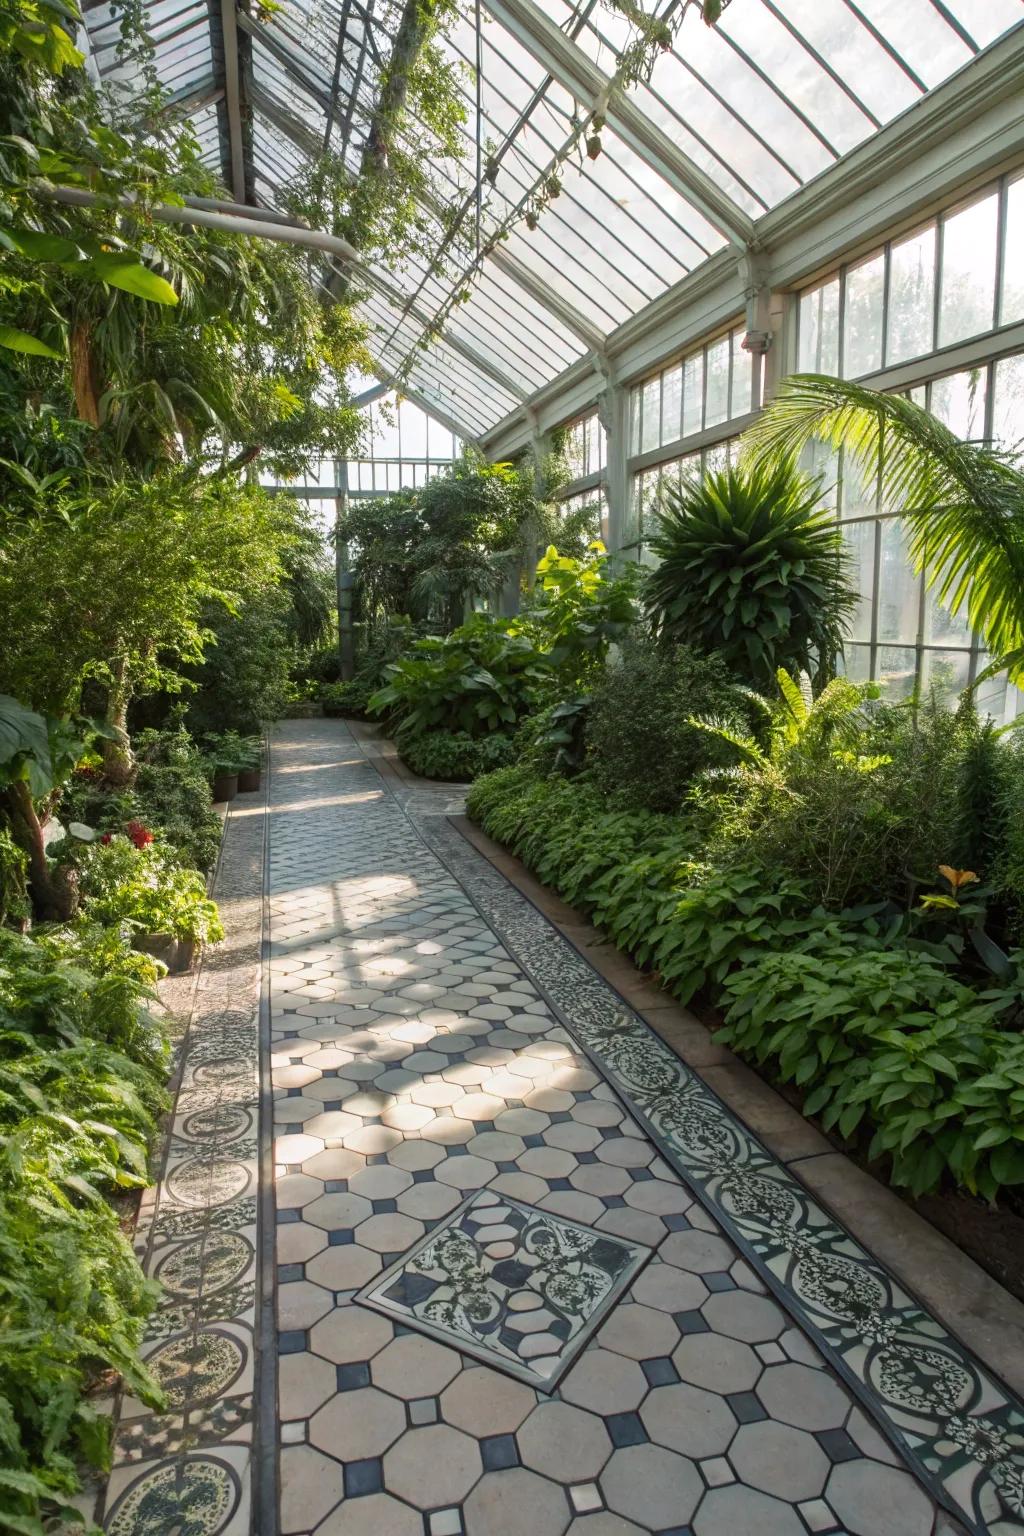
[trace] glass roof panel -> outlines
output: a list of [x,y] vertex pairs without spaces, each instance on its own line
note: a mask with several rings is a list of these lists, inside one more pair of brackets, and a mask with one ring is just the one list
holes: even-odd
[[[655,141],[639,151],[606,126],[598,158],[563,164],[556,196],[546,201],[532,231],[522,218],[592,101],[580,101],[496,20],[483,13],[480,135],[484,154],[498,158],[498,172],[480,193],[480,243],[507,227],[506,261],[477,256],[475,27],[468,11],[441,46],[456,68],[465,114],[462,161],[435,165],[424,210],[426,250],[412,257],[380,254],[380,278],[362,308],[385,376],[408,364],[415,388],[476,436],[586,353],[586,345],[555,310],[576,312],[581,327],[608,334],[725,246],[726,237],[684,192],[686,157],[747,217],[758,218],[908,107],[1024,17],[1024,0],[733,0],[713,28],[704,27],[696,6],[687,6],[673,46],[658,56],[650,81],[629,87],[632,102],[663,132],[683,174],[668,174]],[[274,207],[327,139],[358,175],[365,136],[403,9],[402,0],[290,0],[267,20],[238,19],[251,58],[248,151],[258,199]],[[224,90],[221,10],[203,0],[142,0],[158,73],[165,86],[185,98]],[[633,29],[611,0],[527,0],[555,22],[565,39],[611,78]],[[85,10],[92,58],[103,79],[131,85],[117,56],[124,0],[101,0]],[[230,152],[225,102],[200,99],[192,117],[203,159],[229,181]],[[440,310],[446,336],[423,350],[418,343]],[[415,154],[424,128],[412,120],[404,131],[405,147]],[[445,242],[452,208],[465,216]]]

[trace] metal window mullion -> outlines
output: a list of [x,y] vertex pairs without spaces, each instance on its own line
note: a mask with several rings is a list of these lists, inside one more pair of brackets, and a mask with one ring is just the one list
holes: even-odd
[[[846,283],[848,267],[844,264],[840,267],[838,275],[839,289],[837,312],[837,355],[838,377],[843,380],[846,376],[845,367],[845,328],[846,306]],[[819,335],[823,335],[823,319],[819,319]],[[824,288],[824,283],[822,289],[822,303],[823,305]]]
[[884,262],[883,275],[883,294],[881,348],[882,367],[888,366],[889,323],[890,315],[892,262],[892,240],[885,242],[883,249]]
[[997,222],[997,243],[993,322],[993,329],[1000,325],[1004,289],[1009,186],[1009,178],[1005,176],[1000,179],[998,187]]
[[933,307],[932,351],[940,350],[940,327],[942,292],[944,237],[946,215],[944,212],[936,217],[935,264]]
[[877,680],[878,670],[880,589],[881,583],[882,523],[877,515],[874,519],[873,579],[870,632],[869,680]]

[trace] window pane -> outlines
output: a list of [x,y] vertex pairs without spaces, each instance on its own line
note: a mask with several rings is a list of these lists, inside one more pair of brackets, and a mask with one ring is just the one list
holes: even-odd
[[819,442],[812,442],[806,446],[800,458],[800,467],[820,481],[821,487],[821,504],[833,511],[837,510],[839,499],[839,457],[838,452]]
[[640,451],[645,452],[660,446],[660,376],[646,382],[643,388],[641,444]]
[[871,655],[870,646],[858,644],[848,643],[844,648],[844,652],[840,662],[839,670],[853,681],[860,682],[870,680],[870,663]]
[[966,439],[980,438],[984,435],[987,388],[987,369],[978,368],[961,372],[932,382],[930,409],[934,415],[959,436]]
[[955,615],[941,602],[935,588],[926,588],[924,610],[924,643],[943,643],[970,647],[972,639],[972,632],[964,611]]
[[704,360],[702,351],[685,360],[683,372],[683,435],[688,436],[701,430],[703,422],[703,390]]
[[844,541],[850,557],[850,579],[859,592],[860,601],[851,621],[848,632],[852,640],[870,641],[874,569],[875,533],[877,524],[874,520],[842,525]]
[[968,685],[969,665],[969,656],[966,652],[946,651],[924,651],[922,658],[921,692],[923,696],[933,692],[938,702],[954,708],[959,696]]
[[721,442],[707,449],[704,454],[704,473],[718,473],[725,470],[728,466],[729,460],[729,447],[728,442]]
[[799,313],[799,338],[798,371],[820,373],[835,376],[839,371],[838,348],[839,320],[839,280],[834,280],[801,297]]
[[997,196],[993,194],[943,221],[941,293],[938,345],[943,346],[990,330],[993,324],[997,245]]
[[[1015,718],[1020,711],[1018,690],[1007,683],[1006,673],[999,673],[979,685],[974,696],[979,715],[983,719],[988,715],[998,724],[1006,723]],[[989,665],[992,659],[988,653],[980,652],[977,665],[979,674]]]
[[732,381],[730,405],[730,416],[734,417],[749,412],[751,408],[752,384],[752,364],[754,360],[751,354],[742,349],[744,331],[740,329],[732,333]]
[[906,548],[901,521],[889,518],[881,522],[881,554],[878,615],[878,637],[883,641],[914,643],[918,634],[920,578],[913,571]]
[[995,390],[993,432],[995,443],[1005,448],[1024,448],[1024,355],[998,361],[995,368]]
[[935,257],[936,232],[934,227],[892,247],[891,256],[887,342],[887,363],[894,363],[930,352],[933,345]]
[[914,650],[888,646],[880,646],[878,654],[877,677],[884,685],[883,699],[893,702],[908,698],[914,693],[916,684],[916,654]]
[[845,519],[876,512],[878,508],[878,486],[877,475],[864,472],[853,460],[847,451],[843,453],[840,489],[841,516]]
[[880,254],[847,272],[843,337],[844,341],[843,370],[845,378],[855,378],[879,370],[882,362],[882,322],[884,287],[884,254]]
[[1024,317],[1024,177],[1010,184],[1007,195],[1005,246],[1000,323],[1006,323]]
[[636,388],[631,392],[630,429],[630,444],[629,451],[631,456],[639,453],[642,388]]
[[662,444],[675,441],[681,434],[682,382],[682,365],[680,364],[667,371],[663,377],[661,439]]
[[729,412],[729,337],[725,337],[707,348],[706,375],[705,427],[716,425],[726,420]]
[[427,419],[423,412],[411,401],[403,400],[399,408],[399,420],[402,456],[410,458],[425,458],[427,454]]

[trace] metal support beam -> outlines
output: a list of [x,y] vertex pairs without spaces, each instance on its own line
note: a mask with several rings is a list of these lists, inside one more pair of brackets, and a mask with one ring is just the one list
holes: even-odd
[[719,189],[715,182],[653,122],[633,100],[620,90],[613,90],[613,80],[531,0],[485,0],[493,17],[540,63],[547,72],[588,109],[602,114],[610,128],[678,193],[701,212],[715,228],[736,244],[747,244],[753,237],[754,221]]
[[247,201],[241,102],[239,44],[236,0],[222,0],[221,13],[224,56],[224,88],[229,138],[230,182],[235,201],[241,204]]
[[289,75],[322,109],[327,114],[331,109],[330,95],[304,68],[301,58],[296,55],[291,46],[270,23],[259,24],[243,10],[236,13],[237,26],[274,56]]

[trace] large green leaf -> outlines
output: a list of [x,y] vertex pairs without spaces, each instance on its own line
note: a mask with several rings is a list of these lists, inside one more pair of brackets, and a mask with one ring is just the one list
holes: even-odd
[[0,346],[21,353],[61,360],[62,354],[37,337],[15,328],[0,325]]
[[34,795],[44,794],[51,786],[51,763],[49,733],[46,719],[8,695],[0,695],[0,783],[27,779]]
[[149,301],[169,305],[177,305],[178,296],[171,284],[140,262],[123,254],[106,253],[90,258],[88,268],[106,283]]
[[79,250],[74,241],[61,236],[33,230],[13,229],[8,231],[21,253],[35,260],[59,262],[73,261],[79,258]]

